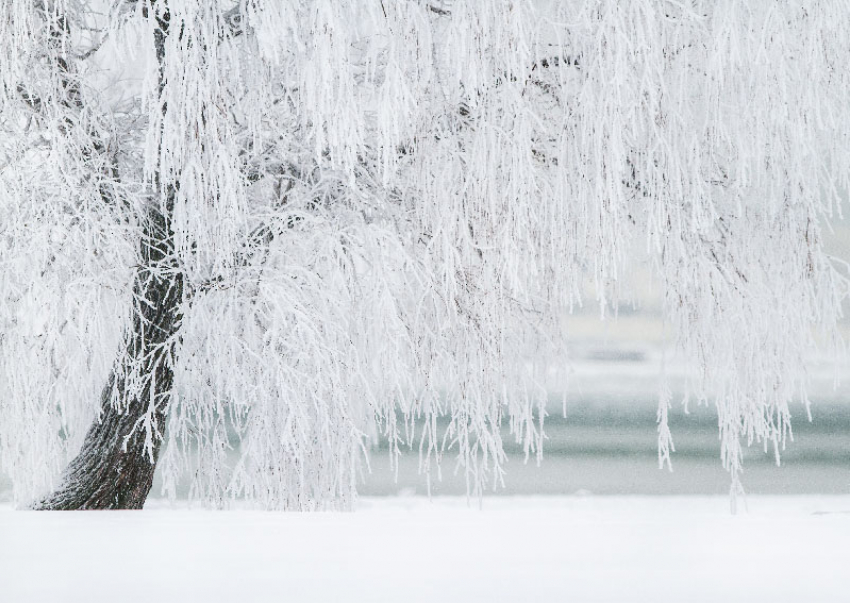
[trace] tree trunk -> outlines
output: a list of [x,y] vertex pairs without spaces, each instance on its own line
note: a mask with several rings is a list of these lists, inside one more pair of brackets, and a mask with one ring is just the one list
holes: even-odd
[[174,244],[170,221],[174,191],[169,190],[165,207],[152,210],[149,214],[140,246],[142,262],[135,279],[132,330],[127,339],[127,349],[115,366],[101,395],[102,415],[88,431],[79,455],[71,462],[64,475],[62,485],[47,498],[35,504],[33,508],[47,510],[97,509],[138,509],[142,507],[150,489],[165,426],[166,413],[173,386],[173,363],[176,341],[182,317],[183,277],[174,260]]
[[[184,279],[175,255],[172,221],[177,184],[164,184],[158,172],[154,181],[161,198],[152,201],[143,219],[143,230],[140,245],[140,263],[135,277],[132,326],[127,338],[127,349],[119,358],[101,394],[101,416],[87,433],[80,453],[71,462],[65,472],[60,487],[32,507],[39,510],[113,509],[141,509],[150,491],[166,424],[167,409],[173,389],[175,346],[181,322]],[[159,70],[159,91],[161,97],[165,83],[165,42],[169,32],[170,18],[166,0],[152,0],[150,6],[161,5],[163,10],[155,15],[157,26],[154,32],[154,41]],[[61,17],[57,31],[68,34],[67,21]],[[58,67],[67,76],[67,65],[63,63]],[[167,109],[163,103],[161,109],[164,115]],[[142,13],[148,17],[147,5]]]

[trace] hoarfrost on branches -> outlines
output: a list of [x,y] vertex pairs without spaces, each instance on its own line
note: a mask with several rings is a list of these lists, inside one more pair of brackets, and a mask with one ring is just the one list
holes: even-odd
[[[613,306],[634,245],[645,245],[663,284],[665,312],[683,350],[701,367],[697,393],[717,404],[723,463],[738,490],[743,445],[759,442],[780,452],[790,431],[789,400],[806,396],[806,360],[819,340],[838,346],[836,324],[848,292],[847,269],[822,250],[822,218],[835,214],[850,173],[850,70],[850,9],[845,2],[692,1],[416,1],[0,0],[0,374],[0,458],[22,502],[50,491],[106,403],[120,410],[148,391],[147,409],[136,424],[151,457],[164,437],[162,468],[167,491],[188,471],[195,496],[218,505],[243,494],[268,507],[312,509],[350,504],[369,442],[379,431],[389,438],[392,456],[413,445],[429,477],[446,451],[455,456],[472,492],[502,483],[502,423],[532,455],[542,451],[546,368],[563,366],[559,313],[581,304],[588,275],[603,315]],[[158,344],[156,365],[130,353],[146,300],[135,280],[143,274],[182,286],[175,331]],[[167,258],[142,259],[152,216],[167,216],[161,239]],[[670,393],[661,389],[658,460],[669,463],[672,440],[666,421]],[[173,387],[157,392],[156,370],[173,371]],[[240,449],[226,453],[235,435]]]

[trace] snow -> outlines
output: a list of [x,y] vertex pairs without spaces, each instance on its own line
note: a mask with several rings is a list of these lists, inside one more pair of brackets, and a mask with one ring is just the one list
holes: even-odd
[[143,602],[386,601],[458,601],[683,602],[754,601],[847,602],[850,580],[846,567],[846,548],[850,531],[850,496],[749,497],[746,511],[732,517],[727,497],[501,497],[484,499],[482,510],[462,498],[361,498],[354,513],[277,513],[250,511],[212,512],[171,508],[154,500],[143,512],[57,513],[12,512],[10,506],[0,507],[0,600],[10,603],[100,601]]
[[[569,341],[583,333],[567,311],[614,317],[645,309],[659,327],[651,337],[681,352],[693,375],[687,392],[717,408],[722,465],[738,480],[745,453],[741,441],[784,447],[798,398],[808,399],[813,356],[843,351],[837,340],[850,291],[847,265],[830,255],[824,233],[836,222],[850,182],[849,105],[850,63],[847,2],[555,2],[540,0],[446,2],[447,10],[428,10],[427,2],[161,0],[140,11],[141,2],[3,0],[0,24],[0,461],[21,501],[55,488],[102,405],[138,410],[143,455],[167,432],[159,470],[167,489],[188,488],[209,502],[232,494],[253,496],[274,509],[341,503],[354,498],[361,445],[420,446],[430,470],[449,445],[472,489],[485,488],[505,471],[502,427],[507,426],[533,458],[545,441],[538,422],[553,386],[582,394],[567,362],[576,355]],[[153,307],[172,327],[143,329],[144,338],[170,337],[150,348],[162,361],[138,362],[138,328]],[[605,360],[641,359],[641,351],[621,349],[614,355],[587,348],[599,381],[612,382]],[[180,306],[143,294],[149,276],[185,293]],[[664,352],[662,374],[674,391],[684,372]],[[662,454],[666,448],[666,396],[658,395]],[[651,285],[658,294],[649,308],[636,294]],[[148,419],[167,408],[168,426]],[[414,417],[424,426],[408,438]]]

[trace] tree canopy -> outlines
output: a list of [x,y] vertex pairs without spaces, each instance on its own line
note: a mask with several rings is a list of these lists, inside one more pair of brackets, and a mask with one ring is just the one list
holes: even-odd
[[[132,426],[150,457],[164,439],[161,467],[167,490],[188,470],[195,496],[216,504],[244,495],[267,507],[309,509],[348,505],[354,495],[366,448],[378,433],[388,437],[393,453],[411,443],[429,477],[445,454],[456,457],[472,492],[500,484],[503,423],[531,455],[541,453],[544,435],[545,371],[564,367],[559,313],[593,302],[604,316],[614,310],[634,245],[645,247],[664,293],[664,310],[680,350],[700,368],[695,393],[717,405],[722,461],[738,489],[743,446],[757,442],[781,451],[790,429],[790,401],[806,397],[806,367],[813,348],[841,346],[836,325],[848,293],[848,268],[823,251],[823,221],[836,213],[850,175],[850,8],[844,0],[774,2],[758,0],[562,0],[279,0],[0,0],[0,460],[22,502],[56,488],[59,476],[104,408],[127,409],[131,399],[145,407]],[[157,339],[141,274],[177,300],[170,330]],[[659,456],[669,463],[671,436],[665,421],[670,397],[662,393],[659,406]],[[234,437],[241,442],[233,465],[225,453]],[[158,386],[157,371],[174,373],[168,387]]]

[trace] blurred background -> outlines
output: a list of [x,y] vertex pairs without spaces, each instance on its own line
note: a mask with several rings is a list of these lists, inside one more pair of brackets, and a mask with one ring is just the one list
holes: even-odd
[[[617,316],[600,320],[599,308],[592,303],[565,317],[571,361],[568,392],[550,390],[543,460],[539,465],[533,455],[528,461],[505,427],[503,438],[507,455],[505,486],[489,492],[495,495],[597,495],[616,494],[661,495],[728,494],[731,480],[721,465],[716,412],[712,405],[700,405],[692,398],[685,408],[688,367],[672,354],[669,329],[664,326],[659,292],[648,266],[630,275],[632,303],[621,303]],[[791,406],[793,435],[777,467],[773,451],[755,445],[745,451],[743,485],[748,494],[850,494],[850,372],[847,361],[839,364],[825,356],[813,359],[810,390],[812,421],[808,421],[805,407],[798,401]],[[419,473],[418,447],[404,452],[396,472],[390,468],[389,448],[383,442],[370,451],[370,470],[363,473],[360,493],[365,496],[409,496],[429,494],[424,476]],[[662,374],[672,392],[669,422],[675,446],[671,471],[658,465],[656,415]],[[451,450],[444,455],[440,479],[431,481],[430,495],[464,495],[468,491],[462,472],[455,473],[454,456]],[[850,262],[850,220],[835,220],[825,234],[828,253]],[[12,500],[9,480],[0,472],[0,503]],[[850,341],[850,320],[846,315],[841,328],[845,341]],[[150,497],[160,497],[160,480],[156,481]],[[187,488],[178,491],[178,496],[188,496]]]
[[[618,315],[601,321],[598,307],[592,304],[565,318],[570,336],[571,372],[564,419],[563,391],[551,391],[545,424],[546,441],[541,464],[533,457],[527,460],[506,429],[503,436],[509,461],[506,465],[505,486],[492,492],[497,495],[560,494],[645,494],[654,495],[728,494],[731,480],[721,465],[717,415],[712,405],[698,405],[693,396],[685,408],[688,367],[674,356],[662,315],[660,294],[648,267],[629,276],[635,304],[621,304]],[[809,392],[812,420],[799,400],[791,406],[793,437],[781,455],[781,466],[777,466],[773,450],[755,444],[745,451],[743,485],[748,494],[850,494],[850,370],[846,361],[839,364],[826,356],[813,359]],[[390,468],[388,448],[373,450],[370,460],[372,469],[360,491],[364,495],[424,495],[428,493],[424,478],[418,474],[418,449],[406,451],[396,475]],[[671,456],[673,470],[659,469],[657,446],[657,413],[660,384],[665,373],[672,395],[669,422],[676,451]],[[850,219],[836,219],[824,229],[827,252],[850,263]],[[445,455],[440,481],[431,483],[431,495],[466,494],[466,485],[462,472],[455,474],[452,455]],[[841,329],[845,342],[850,341],[850,319],[847,311]]]

